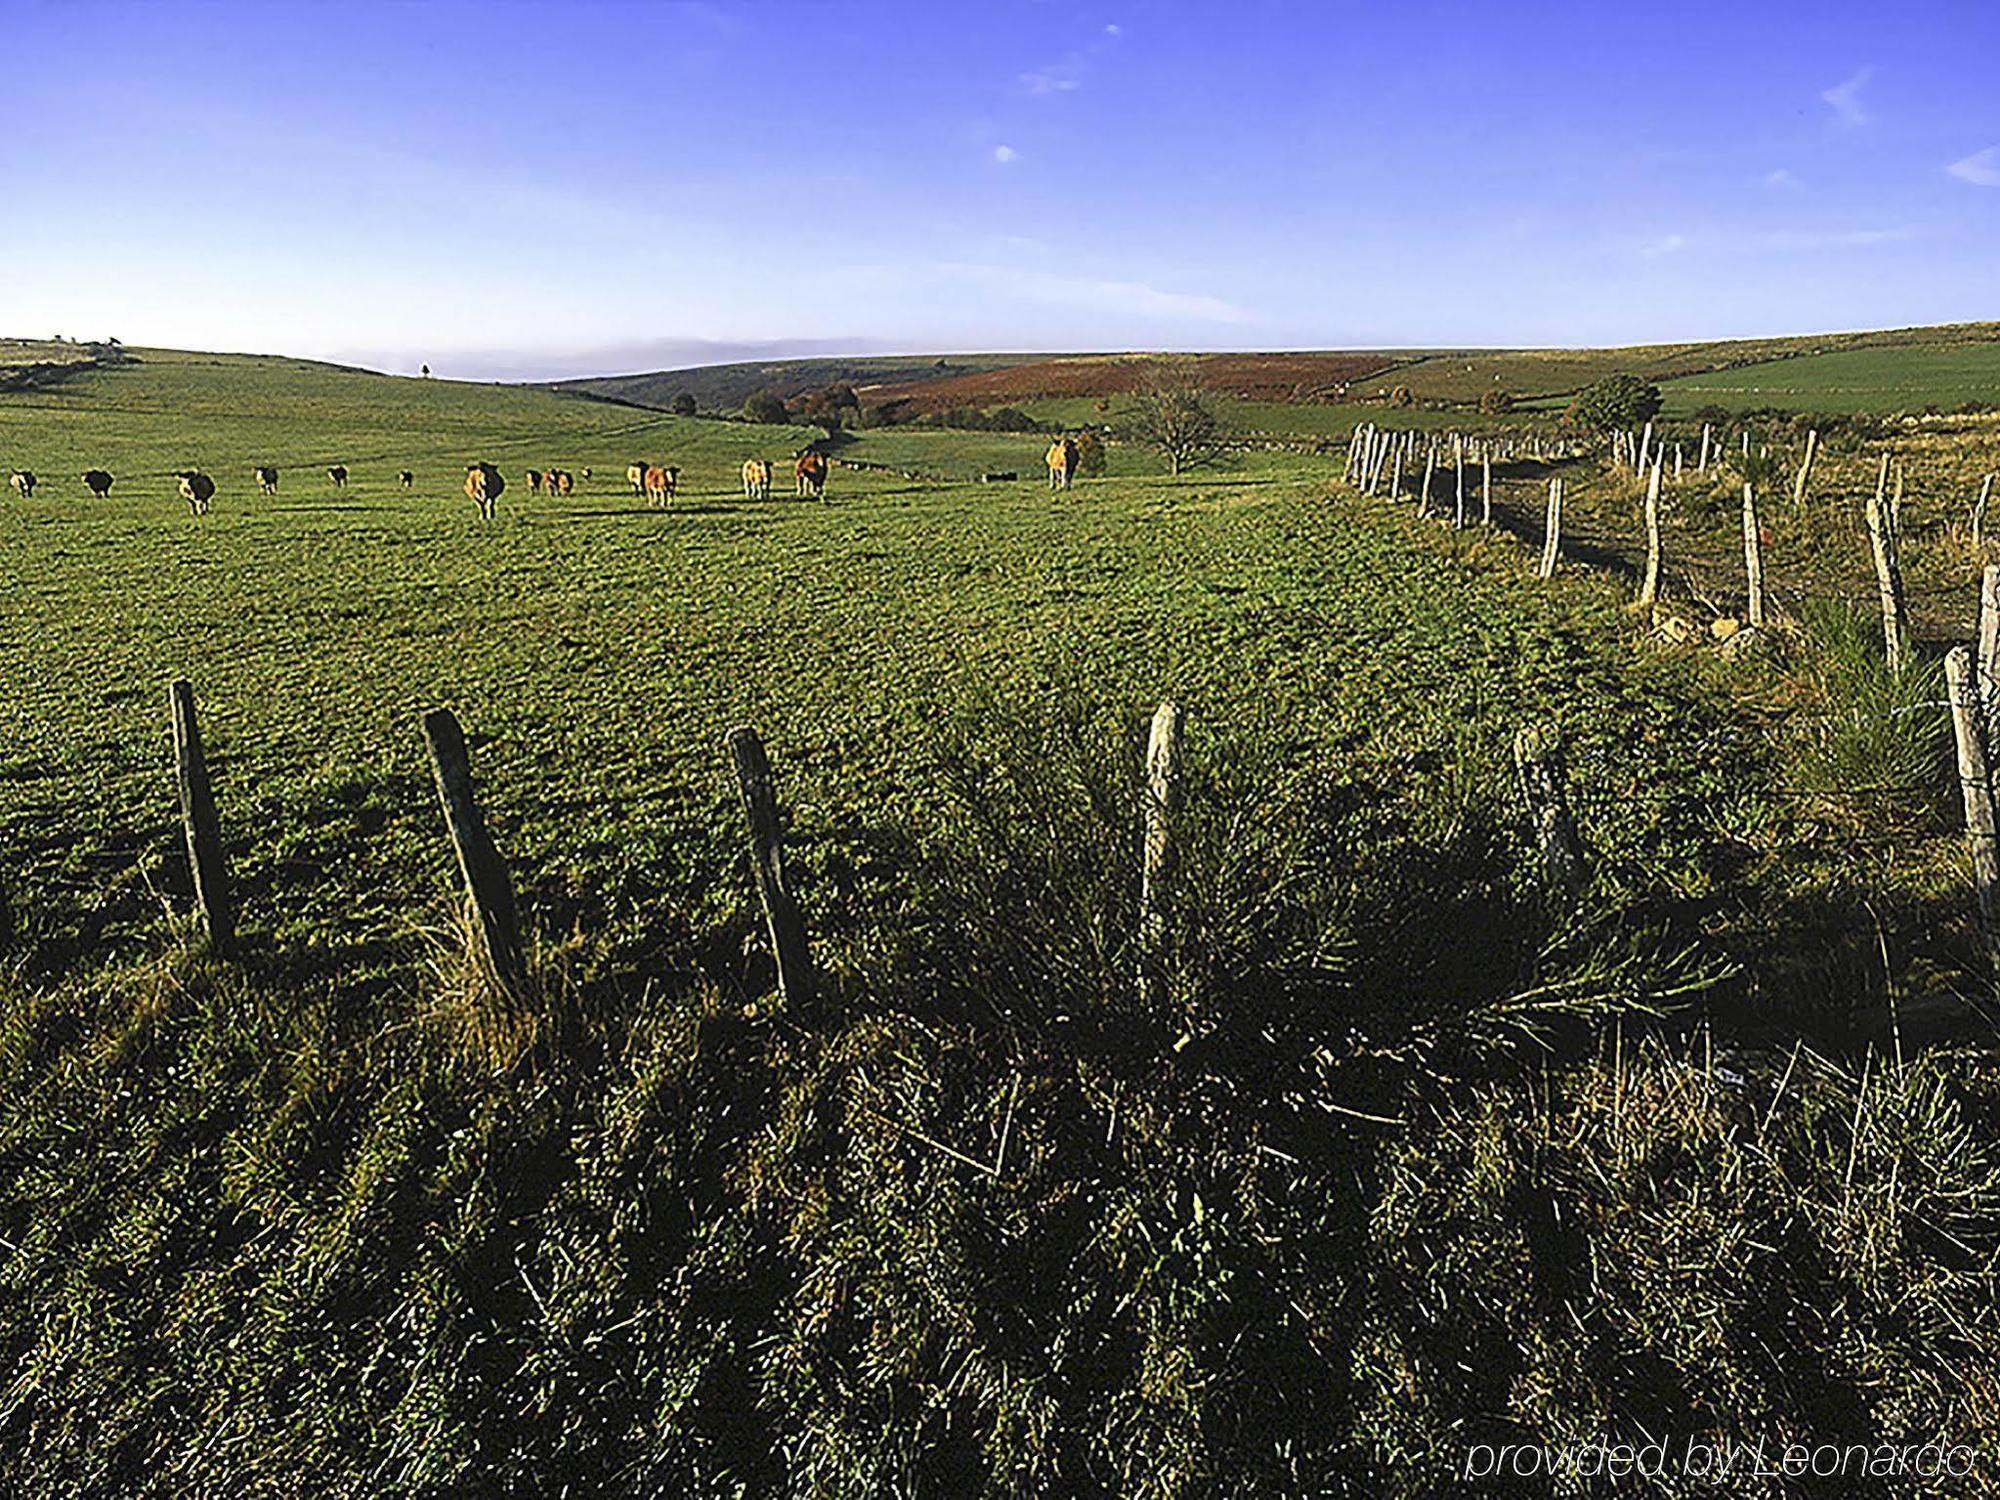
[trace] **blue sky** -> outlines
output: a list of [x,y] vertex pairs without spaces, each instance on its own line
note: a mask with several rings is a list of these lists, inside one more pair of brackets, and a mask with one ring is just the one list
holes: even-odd
[[1625,343],[2000,317],[2000,4],[1386,4],[756,3],[208,3],[0,0],[8,102],[0,143],[0,333],[298,353],[487,378],[646,368],[774,351],[1296,347]]

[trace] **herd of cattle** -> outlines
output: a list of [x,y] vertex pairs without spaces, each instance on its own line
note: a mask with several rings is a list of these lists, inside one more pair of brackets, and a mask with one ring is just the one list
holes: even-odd
[[[634,462],[625,473],[633,494],[644,495],[654,506],[663,506],[677,495],[681,470],[678,466]],[[464,491],[486,519],[493,516],[495,503],[506,487],[506,479],[495,465],[483,462],[467,465]],[[827,456],[809,449],[794,456],[796,495],[823,499],[830,466]],[[527,470],[525,476],[530,493],[569,497],[580,480],[590,480],[593,471],[586,466],[577,473],[555,467]],[[206,514],[217,491],[213,478],[199,470],[174,471],[181,495],[193,515]],[[773,467],[769,459],[749,459],[741,466],[744,497],[760,501],[770,497]],[[79,477],[94,498],[107,498],[114,482],[113,474],[101,469],[89,469]],[[252,473],[262,495],[277,495],[281,475],[277,466],[258,465]],[[33,498],[40,479],[32,470],[11,471],[10,487],[23,499]],[[326,476],[335,489],[344,489],[350,472],[344,464],[327,467]],[[414,471],[402,468],[397,475],[401,488],[410,489],[415,485]]]
[[[627,467],[626,478],[633,494],[644,496],[653,506],[664,506],[678,494],[680,467],[636,462]],[[507,485],[498,467],[483,462],[467,465],[464,490],[485,519],[493,516],[495,503]],[[831,464],[827,456],[809,448],[794,455],[795,494],[802,498],[823,499]],[[1079,465],[1082,450],[1073,438],[1063,435],[1051,442],[1045,456],[1050,488],[1068,490]],[[589,481],[593,471],[586,466],[577,474],[555,467],[525,471],[530,493],[569,497],[579,481]],[[202,471],[175,471],[181,495],[195,516],[207,513],[217,489],[213,479]],[[768,459],[747,459],[740,469],[744,498],[761,501],[770,498],[774,467]],[[94,498],[107,498],[114,482],[112,473],[90,468],[79,477]],[[257,465],[252,474],[263,495],[277,494],[281,472],[275,466]],[[18,470],[11,472],[10,485],[21,498],[32,498],[39,481],[34,471]],[[338,463],[326,469],[327,478],[336,490],[345,488],[350,470]],[[414,471],[402,468],[396,476],[402,489],[414,487]]]

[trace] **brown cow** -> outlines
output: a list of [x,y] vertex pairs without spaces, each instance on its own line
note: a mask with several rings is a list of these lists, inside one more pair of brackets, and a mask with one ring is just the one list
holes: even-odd
[[649,502],[656,506],[663,506],[677,494],[679,470],[677,466],[649,466],[644,472],[644,488]]
[[754,458],[745,461],[742,467],[742,481],[745,498],[752,500],[769,500],[772,477],[772,467],[769,460]]
[[340,465],[336,465],[328,468],[327,473],[330,480],[335,488],[344,488],[348,475],[347,467]]
[[493,519],[495,501],[505,490],[505,481],[498,469],[489,463],[467,465],[467,476],[464,488],[466,493],[477,505],[482,518]]
[[545,487],[547,492],[554,496],[566,498],[573,492],[574,478],[569,471],[560,469],[550,469],[545,472]]
[[189,506],[191,515],[207,514],[216,487],[210,477],[198,471],[178,471],[177,476],[180,481],[180,493]]
[[405,469],[399,472],[399,482],[402,488],[409,489],[414,485],[414,476],[413,471]]
[[277,493],[279,482],[279,469],[273,466],[258,466],[253,473],[262,493],[268,496]]
[[22,499],[32,499],[37,481],[37,477],[32,471],[23,470],[10,473],[10,484]]
[[824,490],[829,470],[829,463],[826,456],[808,448],[798,454],[795,461],[796,494],[800,497],[824,498]]
[[108,495],[113,483],[113,477],[109,472],[97,469],[86,471],[81,475],[81,480],[96,498],[102,499]]
[[1045,456],[1049,477],[1049,487],[1053,490],[1065,490],[1069,488],[1075,473],[1080,455],[1079,445],[1070,437],[1063,435],[1052,442]]

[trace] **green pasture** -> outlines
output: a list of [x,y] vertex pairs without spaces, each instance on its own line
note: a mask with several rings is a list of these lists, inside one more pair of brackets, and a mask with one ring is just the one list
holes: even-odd
[[1929,406],[1950,410],[1968,401],[2000,406],[2000,341],[1876,348],[1804,356],[1671,380],[1662,386],[1668,413],[1684,413],[1711,405],[1740,410],[1763,408],[1844,413],[1920,412]]
[[[1042,437],[890,430],[856,436],[822,503],[741,498],[743,458],[785,459],[810,431],[675,417],[539,390],[394,379],[297,361],[139,351],[138,361],[0,397],[0,464],[44,476],[34,500],[0,499],[0,1489],[27,1494],[1438,1494],[1467,1442],[1657,1426],[1690,1410],[1730,1440],[1977,1433],[2000,1339],[1991,1275],[2000,1203],[1990,1075],[1971,1046],[1921,1051],[1917,1006],[1953,997],[1976,966],[1930,676],[1885,683],[1864,615],[1775,637],[1766,656],[1664,648],[1625,610],[1626,589],[1581,552],[1543,585],[1520,537],[1448,529],[1337,485],[1332,457],[1256,452],[1175,480],[1133,447],[1064,495],[1042,486]],[[439,705],[463,721],[486,817],[520,893],[531,980],[510,995],[472,965],[418,714]],[[776,996],[722,737],[740,723],[765,737],[819,979],[811,998]],[[173,678],[194,683],[240,915],[240,951],[218,959],[191,921],[165,707]],[[1524,724],[1554,726],[1591,877],[1580,890],[1551,875],[1521,814],[1511,753]],[[1170,697],[1188,722],[1157,927],[1137,911],[1144,723]],[[1580,461],[1569,472],[1595,557],[1630,534],[1631,485]],[[632,460],[679,464],[681,496],[655,509],[625,489]],[[495,520],[482,523],[458,486],[474,458],[508,475]],[[1497,474],[1502,519],[1537,515],[1545,473]],[[190,517],[168,475],[199,465],[222,486],[210,514]],[[568,500],[526,494],[523,470],[594,470]],[[1885,995],[1902,1024],[1894,1064],[1863,1045]],[[1920,579],[1945,578],[1954,538],[1912,539]],[[1826,702],[1871,707],[1858,731],[1820,732]],[[1795,717],[1819,748],[1817,783],[1791,767]],[[92,465],[119,476],[104,502],[74,479]],[[285,470],[276,498],[255,493],[257,463]],[[1724,538],[1730,513],[1676,503]]]

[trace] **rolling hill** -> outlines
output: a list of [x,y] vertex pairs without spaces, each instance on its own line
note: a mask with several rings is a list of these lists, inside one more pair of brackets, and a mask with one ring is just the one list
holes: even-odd
[[[2000,391],[2000,323],[1982,322],[1927,327],[1593,349],[1506,349],[1247,352],[1190,356],[1204,382],[1222,395],[1264,406],[1349,404],[1384,400],[1399,386],[1416,402],[1446,408],[1471,407],[1496,390],[1527,405],[1550,406],[1606,374],[1634,373],[1670,386],[1670,401],[1687,409],[1707,403],[1742,409],[1770,406],[1885,412],[1991,398]],[[911,414],[1126,396],[1168,355],[1146,353],[1016,355],[992,354],[776,361],[563,382],[555,387],[661,409],[682,392],[693,393],[704,411],[732,409],[757,390],[789,396],[832,382],[853,383],[865,405],[903,406]]]

